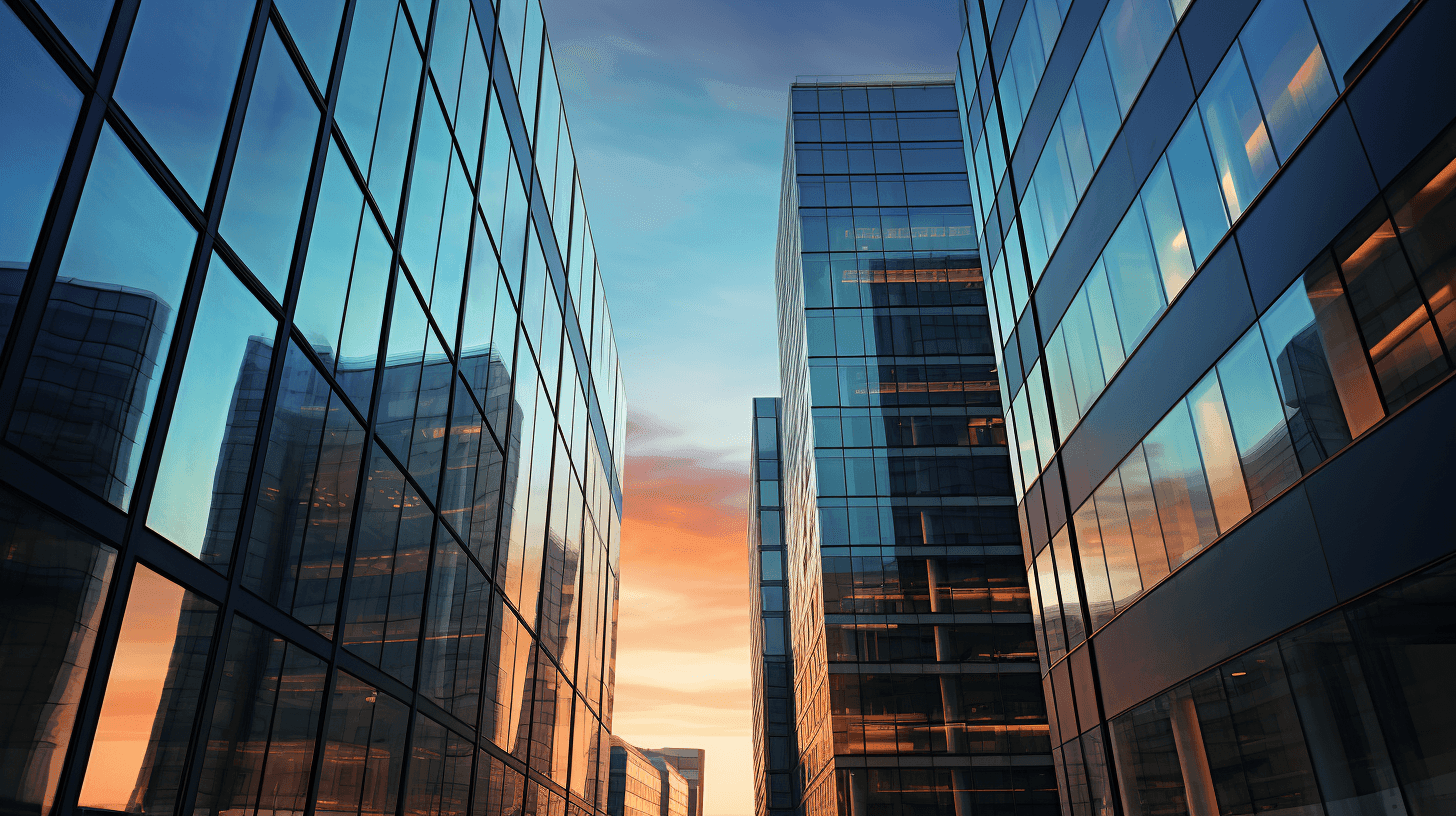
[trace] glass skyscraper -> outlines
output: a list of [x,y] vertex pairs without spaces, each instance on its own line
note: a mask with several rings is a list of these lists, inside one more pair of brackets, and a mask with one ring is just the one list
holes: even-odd
[[[758,634],[755,681],[760,684],[760,815],[786,806],[777,781],[781,770],[792,771],[786,805],[813,816],[912,812],[965,816],[977,813],[1049,814],[1057,807],[1005,437],[952,81],[945,77],[819,79],[794,83],[785,155],[776,268],[782,400],[755,400],[754,597]],[[789,730],[774,720],[783,700],[791,700]]]
[[615,346],[548,40],[537,0],[247,0],[6,1],[0,4],[0,222],[0,812],[46,816],[98,810],[146,814],[583,814],[606,811],[625,405]]
[[1448,58],[1456,5],[1432,0],[990,0],[964,4],[957,81],[978,235],[991,294],[995,353],[1013,453],[1013,477],[1064,813],[1073,816],[1252,813],[1426,816],[1456,809],[1456,532],[1448,486],[1456,455],[1456,358],[1456,100]]

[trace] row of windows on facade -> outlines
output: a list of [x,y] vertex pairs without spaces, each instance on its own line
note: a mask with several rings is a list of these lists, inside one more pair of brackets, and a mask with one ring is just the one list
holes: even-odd
[[[852,174],[878,175],[876,179],[865,180],[886,183],[886,195],[876,196],[879,206],[903,206],[905,202],[893,185],[902,180],[913,193],[914,185],[923,185],[934,180],[912,175],[900,179],[895,177],[900,174],[945,174],[964,175],[966,171],[964,152],[958,140],[901,145],[874,146],[849,144],[845,146],[808,144],[795,147],[795,172],[807,176],[800,190],[802,206],[826,206],[809,201],[804,201],[804,185],[811,189],[815,182],[833,183],[841,180],[828,178],[820,179],[811,177],[820,174],[828,176]],[[853,206],[877,206],[869,203],[858,203]],[[963,184],[959,198],[966,199]]]
[[[1217,70],[1120,225],[1051,340],[1051,346],[1067,350],[1048,355],[1048,365],[1066,367],[1063,354],[1090,354],[1090,346],[1073,350],[1074,333],[1086,340],[1088,307],[1101,319],[1096,343],[1108,372],[1081,365],[1082,383],[1074,403],[1082,414],[1127,354],[1184,286],[1246,207],[1334,99],[1335,92],[1307,16],[1296,6],[1273,3],[1262,7],[1245,27],[1245,33]],[[1010,339],[1010,328],[1027,299],[1025,286],[1013,269],[1008,296],[997,301],[1003,338]],[[1064,229],[1074,201],[1052,215]],[[1263,40],[1272,36],[1284,45],[1277,49]],[[1033,264],[1033,280],[1040,276],[1039,267]],[[1259,79],[1250,85],[1248,69]],[[1264,106],[1261,120],[1256,94]]]
[[1119,787],[1123,811],[1131,816],[1209,812],[1382,813],[1409,816],[1444,813],[1456,796],[1456,786],[1440,758],[1456,751],[1456,732],[1450,724],[1449,675],[1456,668],[1451,591],[1456,574],[1449,562],[1406,579],[1224,663],[1112,719],[1106,732],[1094,727],[1076,738],[1069,711],[1062,733],[1069,740],[1055,752],[1059,768],[1064,768],[1070,811],[1075,816],[1112,813],[1112,785]]
[[[479,111],[459,119],[455,135],[479,146],[489,83],[466,84],[477,100],[458,101],[455,80],[442,115],[440,97],[429,95],[411,195],[411,210],[419,220],[400,248],[444,347],[454,350],[471,221],[477,222],[473,281],[461,348],[475,348],[491,341],[489,311],[521,290],[509,274],[500,297],[494,293],[492,241],[501,242],[507,268],[519,268],[526,236],[522,187],[510,165],[511,146],[497,102],[493,104],[490,146],[481,167],[481,213],[470,216],[476,151],[452,148],[446,118],[457,119],[457,104]],[[318,126],[318,106],[275,32],[265,39],[251,103],[259,109],[242,130],[235,184],[221,219],[221,233],[275,301],[281,301]],[[338,348],[341,359],[372,357],[378,344],[366,336],[379,323],[386,292],[394,205],[378,198],[377,161],[356,150],[351,157],[369,169],[371,195],[358,190],[337,140],[331,140],[330,159],[296,323],[310,341]],[[157,295],[171,315],[180,304],[191,245],[185,221],[139,172],[128,172],[124,149],[103,134],[92,184],[106,187],[86,194],[76,228],[87,241],[73,241],[61,269],[81,280],[140,288]],[[163,74],[180,73],[155,54],[123,73],[117,97],[192,196],[201,200],[204,187],[187,183],[191,176],[206,177],[215,157],[205,149],[220,140],[228,93],[188,107],[197,116],[183,120],[174,115],[176,102],[230,85],[242,52],[238,20],[210,21],[239,59],[178,89]],[[19,178],[10,204],[24,219],[0,258],[29,258],[56,176],[81,97],[9,11],[10,22],[0,21],[16,59],[5,70],[30,94],[40,121],[22,129],[34,150],[22,151],[15,168]],[[412,98],[395,102],[406,107],[379,115],[379,98],[390,97],[383,75],[356,79],[357,93],[372,98],[370,119],[353,123],[341,108],[339,128],[363,146],[380,145],[382,129],[411,121]],[[582,283],[597,276],[588,255],[584,212],[568,268],[578,296],[598,305],[591,346],[601,364],[612,355],[603,298]],[[171,36],[166,12],[156,0],[142,9],[132,43]],[[357,15],[353,37],[368,40],[368,27],[384,20],[382,51],[388,51],[395,11]],[[545,283],[544,262],[530,280],[527,302],[557,301]],[[84,242],[132,252],[129,265],[98,256]],[[159,245],[134,246],[138,224],[165,238]],[[446,75],[461,70],[444,47],[434,52]],[[615,370],[598,366],[596,382],[615,385]],[[527,320],[529,337],[540,347],[542,334]],[[399,171],[404,170],[404,147],[394,143]],[[461,36],[461,54],[469,41],[478,52],[480,38]],[[337,291],[348,291],[349,322]],[[170,337],[171,321],[165,319],[159,346]],[[367,203],[377,218],[359,218]],[[333,57],[331,36],[324,61]]]
[[803,275],[803,302],[807,309],[916,306],[986,305],[986,298],[979,256],[974,252],[948,255],[942,252],[895,252],[876,257],[867,253],[840,252],[832,254],[803,254],[800,259]]
[[958,120],[953,103],[946,110],[930,112],[872,113],[802,113],[796,111],[793,117],[793,136],[796,144],[805,143],[871,142],[908,143],[934,141],[952,141],[959,143],[962,138]]
[[[819,499],[817,512],[822,552],[826,557],[848,552],[851,545],[860,553],[862,548],[934,546],[943,547],[972,545],[1020,547],[1020,537],[1015,507],[1007,505],[971,506],[834,506],[831,499]],[[780,531],[781,515],[778,510],[765,510],[760,513],[763,546],[777,548],[783,544]],[[870,549],[870,553],[879,554],[879,549]]]
[[1003,613],[1029,613],[1030,607],[1018,550],[1000,555],[976,555],[954,554],[936,557],[920,557],[905,555],[861,556],[825,555],[822,560],[824,610],[825,614]]
[[850,86],[792,87],[791,92],[791,107],[794,114],[818,112],[897,112],[954,110],[955,102],[950,85],[895,85],[882,86]]
[[1041,685],[1035,671],[1029,666],[1015,666],[1018,671],[906,674],[830,674],[830,687],[835,755],[892,754],[1046,754],[1051,748]]
[[[842,214],[826,215],[814,209],[802,210],[800,239],[803,252],[857,251],[870,252],[891,251],[895,252],[922,251],[967,252],[977,249],[970,206],[917,207],[896,209],[887,208],[856,216],[847,211]],[[962,199],[957,182],[928,181],[920,184],[906,184],[907,188],[936,201]]]
[[958,816],[968,813],[986,813],[1004,816],[1059,816],[1056,780],[1050,768],[1043,766],[980,766],[952,769],[903,767],[899,768],[841,768],[836,770],[833,784],[824,787],[837,798],[813,803],[817,814],[837,813],[846,816]]
[[[16,622],[5,637],[7,651],[23,649],[38,660],[29,672],[12,677],[2,749],[7,759],[6,798],[43,807],[55,799],[59,766],[51,757],[81,728],[93,741],[78,800],[82,806],[169,814],[177,804],[190,756],[200,763],[197,812],[221,813],[237,808],[300,809],[312,777],[323,779],[317,800],[349,811],[392,812],[400,792],[404,757],[412,755],[406,811],[423,813],[499,812],[501,797],[520,799],[525,780],[508,764],[477,747],[490,743],[592,803],[599,796],[602,728],[596,717],[484,580],[471,580],[458,552],[437,551],[431,589],[423,636],[413,648],[421,650],[419,691],[449,715],[440,722],[419,713],[411,733],[408,703],[339,670],[332,675],[325,660],[237,614],[224,621],[219,605],[140,564],[134,568],[98,719],[84,726],[73,719],[94,649],[109,585],[116,579],[117,552],[24,500],[6,495],[2,504],[7,619]],[[208,674],[221,677],[215,700],[204,706]],[[475,804],[467,801],[473,758],[478,755]],[[205,736],[199,745],[191,739],[199,715]],[[362,784],[366,763],[379,783]],[[228,628],[226,654],[219,647],[222,626]],[[321,761],[315,766],[316,743],[325,740]],[[531,781],[529,796],[548,796]]]
[[[1049,655],[1054,659],[1212,541],[1395,410],[1416,398],[1452,368],[1441,339],[1451,337],[1451,302],[1421,296],[1435,277],[1438,298],[1449,288],[1450,264],[1434,263],[1434,274],[1415,278],[1398,243],[1413,245],[1423,252],[1448,244],[1454,185],[1445,171],[1456,162],[1456,130],[1446,134],[1392,186],[1420,203],[1394,209],[1398,213],[1421,212],[1420,222],[1397,233],[1383,201],[1378,201],[1325,251],[1074,513],[1090,621],[1081,620],[1069,546],[1064,543],[1038,555]],[[1059,575],[1060,603],[1051,578]]]

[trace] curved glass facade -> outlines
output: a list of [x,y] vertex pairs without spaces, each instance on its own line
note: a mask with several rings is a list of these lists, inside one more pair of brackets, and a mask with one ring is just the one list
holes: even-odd
[[227,2],[13,0],[0,5],[0,82],[7,90],[0,155],[0,429],[0,654],[6,680],[0,711],[0,803],[13,812],[453,814],[604,812],[613,687],[624,406],[620,369],[549,46],[536,1],[350,0]]
[[[1449,773],[1437,769],[1452,755],[1450,696],[1431,696],[1456,647],[1436,607],[1451,605],[1449,511],[1439,494],[1456,447],[1447,416],[1453,401],[1451,212],[1456,206],[1456,100],[1445,85],[1439,33],[1456,24],[1444,4],[1121,0],[1057,3],[967,3],[957,83],[980,236],[990,261],[994,343],[1013,454],[1013,467],[1063,808],[1068,815],[1264,813],[1443,813],[1456,799]],[[1038,85],[1009,99],[1007,78],[1030,75],[1015,55],[1028,24],[1047,47]]]

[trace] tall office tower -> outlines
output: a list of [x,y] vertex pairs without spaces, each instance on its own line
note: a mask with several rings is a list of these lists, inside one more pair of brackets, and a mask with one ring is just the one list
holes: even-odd
[[673,767],[683,778],[687,787],[687,816],[703,816],[703,788],[706,752],[702,749],[682,748],[661,748],[659,749],[640,749],[655,763],[660,760]]
[[751,437],[748,543],[750,574],[750,644],[754,766],[755,816],[792,816],[796,813],[795,778],[798,761],[793,690],[793,659],[787,610],[779,452],[781,445],[780,420],[782,400],[778,398],[754,398]]
[[612,332],[541,12],[536,0],[468,0],[353,0],[229,2],[7,0],[0,4],[0,133],[0,630],[0,813],[52,815],[100,810],[164,816],[182,813],[583,814],[604,812],[612,697],[624,403]]
[[[759,502],[775,491],[780,505],[797,753],[795,788],[805,814],[859,816],[933,807],[958,816],[982,812],[1045,814],[1057,811],[1044,706],[1040,689],[987,316],[951,77],[874,80],[815,80],[793,85],[780,207],[777,276],[782,403],[777,480],[767,478],[768,457],[760,457]],[[772,587],[759,587],[760,605],[776,603]]]
[[1456,809],[1456,699],[1449,681],[1456,661],[1456,545],[1448,485],[1456,453],[1456,384],[1451,383],[1456,326],[1456,103],[1448,57],[1456,4],[1431,0],[1010,0],[966,4],[957,84],[989,289],[1029,579],[1039,595],[1036,613],[1059,780],[1069,814],[1436,814]]

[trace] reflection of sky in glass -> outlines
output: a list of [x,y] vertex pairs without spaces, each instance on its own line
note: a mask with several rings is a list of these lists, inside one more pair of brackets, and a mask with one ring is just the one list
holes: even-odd
[[[224,468],[245,468],[256,431],[257,409],[234,404],[235,396],[244,399],[261,395],[238,394],[251,338],[257,337],[265,347],[252,353],[268,354],[276,331],[276,321],[215,254],[209,265],[195,329],[188,346],[187,357],[159,468],[152,504],[147,517],[148,526],[194,555],[202,554],[212,512],[222,510],[225,529],[216,531],[224,544],[230,543],[236,524],[236,509],[227,516],[227,498],[214,493],[223,489],[224,473],[218,471],[221,458],[233,452],[226,443],[242,443],[243,462],[221,462]],[[251,360],[266,375],[269,357]],[[229,550],[224,546],[222,560],[225,565]]]
[[246,41],[252,13],[252,5],[221,0],[147,0],[139,8],[114,96],[193,199],[200,204],[207,195]]
[[40,0],[39,4],[74,48],[87,63],[94,63],[113,7],[113,0]]
[[0,108],[0,225],[0,263],[24,268],[29,263],[80,105],[81,95],[20,22],[8,7],[0,7],[0,86],[5,87],[5,102]]
[[281,303],[283,299],[319,124],[319,112],[271,25],[261,54],[221,220],[220,232],[247,266]]

